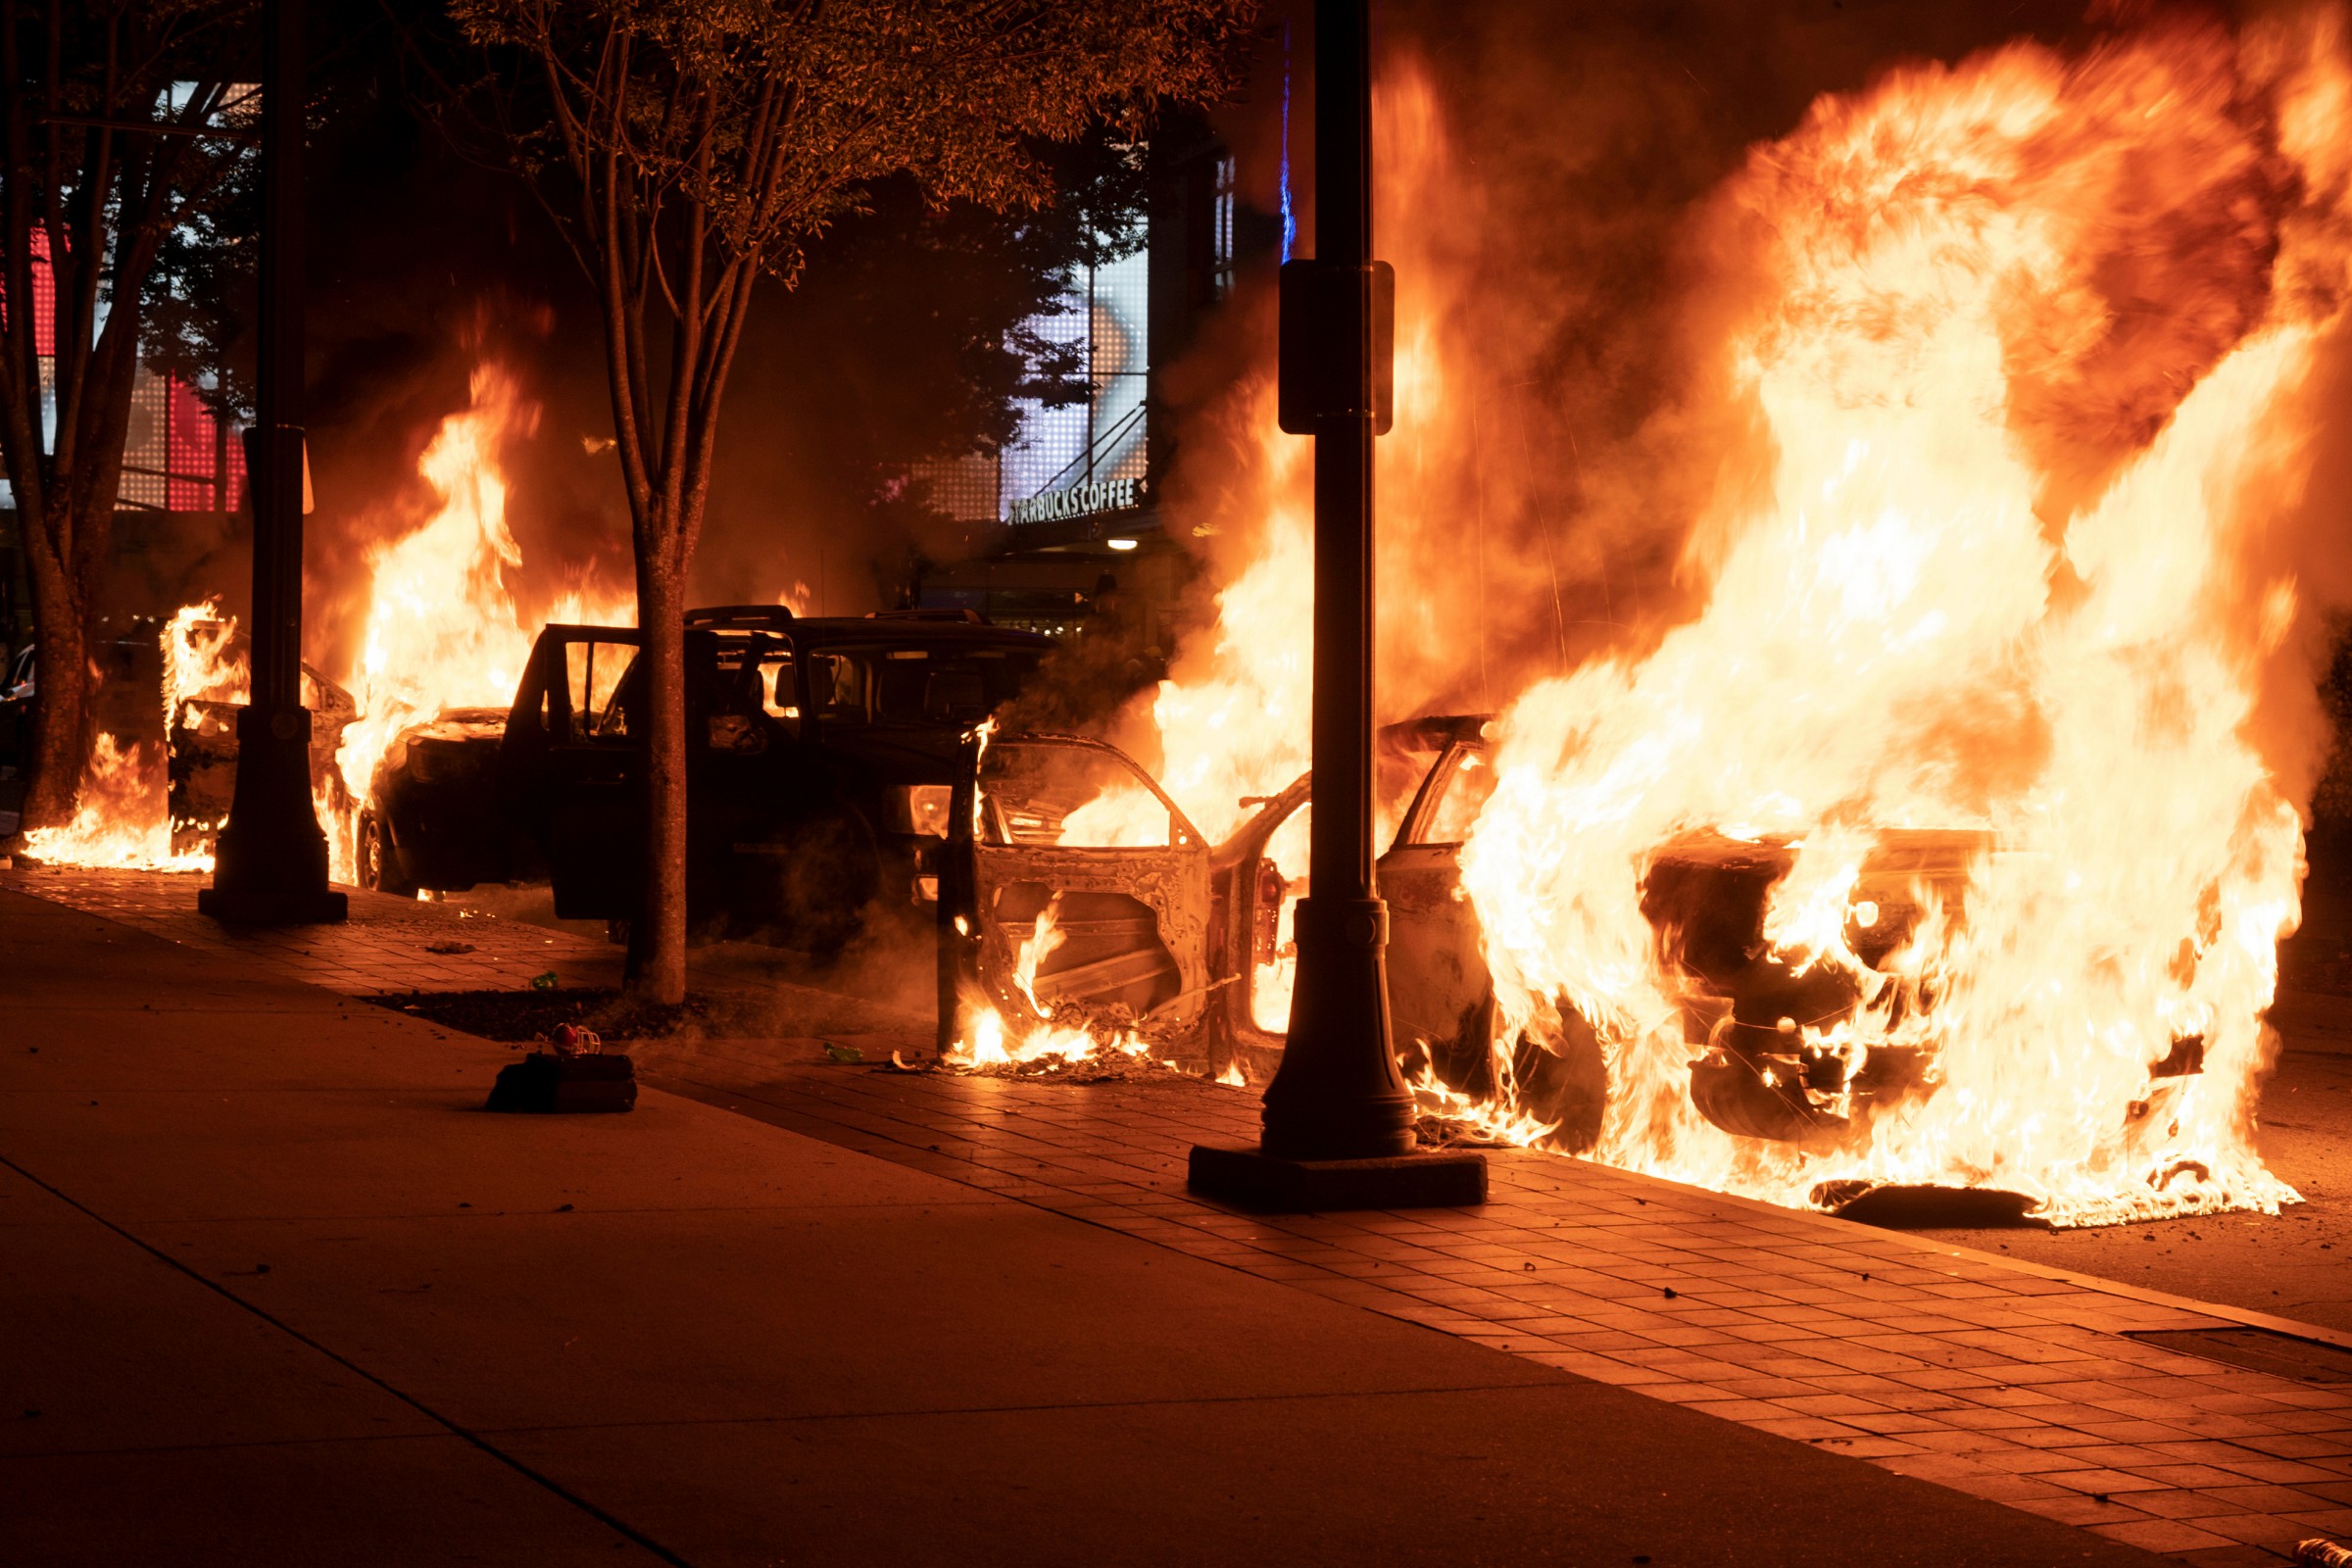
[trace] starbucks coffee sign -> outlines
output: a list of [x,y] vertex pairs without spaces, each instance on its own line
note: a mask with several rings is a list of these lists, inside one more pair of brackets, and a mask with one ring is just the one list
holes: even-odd
[[1141,479],[1130,478],[1082,484],[1062,490],[1045,493],[1012,504],[1007,520],[1014,525],[1059,520],[1140,508],[1144,489]]

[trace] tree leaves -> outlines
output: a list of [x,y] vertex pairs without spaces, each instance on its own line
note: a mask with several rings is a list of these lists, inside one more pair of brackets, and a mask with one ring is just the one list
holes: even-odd
[[1140,132],[1160,99],[1214,99],[1232,80],[1234,43],[1254,0],[1101,0],[1061,4],[1008,4],[1002,0],[452,0],[451,14],[470,40],[516,56],[510,83],[534,67],[544,97],[509,122],[540,171],[564,124],[576,127],[590,155],[609,155],[627,170],[641,211],[680,198],[709,211],[714,237],[728,252],[788,280],[798,272],[808,240],[859,203],[868,182],[910,173],[935,203],[963,199],[1004,213],[1035,208],[1053,197],[1053,179],[1034,143],[1075,139],[1101,116]]

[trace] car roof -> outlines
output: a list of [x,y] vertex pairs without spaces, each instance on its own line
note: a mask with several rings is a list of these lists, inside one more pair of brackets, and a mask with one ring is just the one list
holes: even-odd
[[1491,713],[1428,715],[1383,726],[1379,733],[1382,743],[1395,749],[1409,751],[1438,751],[1450,744],[1472,744],[1494,738],[1489,728],[1495,716]]
[[[745,607],[720,607],[714,611],[689,613],[688,632],[723,636],[790,636],[798,645],[885,643],[900,647],[1024,649],[1045,652],[1054,647],[1052,637],[973,620],[901,617],[889,614],[855,617],[795,617],[779,607],[768,607],[773,616],[737,613]],[[637,627],[549,622],[542,632],[585,633],[632,644],[640,639]]]
[[986,647],[1047,650],[1054,646],[1052,638],[1035,633],[970,621],[873,617],[805,617],[773,629],[779,633],[787,632],[799,646],[832,643],[887,643],[900,647]]

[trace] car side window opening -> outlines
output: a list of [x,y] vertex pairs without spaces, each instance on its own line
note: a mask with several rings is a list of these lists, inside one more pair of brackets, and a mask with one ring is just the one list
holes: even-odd
[[1015,695],[1035,667],[1038,656],[1026,650],[886,647],[840,648],[806,656],[810,698],[819,721],[842,724],[941,726],[975,724]]
[[823,723],[860,725],[867,723],[867,672],[863,662],[854,656],[840,653],[813,654],[808,661],[809,695],[817,716]]
[[983,756],[980,783],[982,841],[995,846],[1054,846],[1063,848],[1166,848],[1176,839],[1169,806],[1117,755],[1085,747],[1013,743],[990,747]]
[[570,710],[568,740],[579,742],[627,739],[630,733],[628,706],[623,693],[624,679],[632,668],[638,649],[632,644],[582,640],[565,644],[565,681]]
[[1421,845],[1447,846],[1463,844],[1497,782],[1492,764],[1481,752],[1464,752],[1455,760],[1442,783],[1436,801],[1414,842]]
[[764,656],[757,665],[760,705],[764,711],[791,732],[796,731],[801,714],[796,666],[790,651],[779,651]]

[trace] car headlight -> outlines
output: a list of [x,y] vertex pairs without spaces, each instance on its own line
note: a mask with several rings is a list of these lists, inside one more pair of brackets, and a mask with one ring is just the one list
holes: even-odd
[[947,836],[953,791],[950,785],[916,785],[906,787],[904,804],[908,832],[942,838]]

